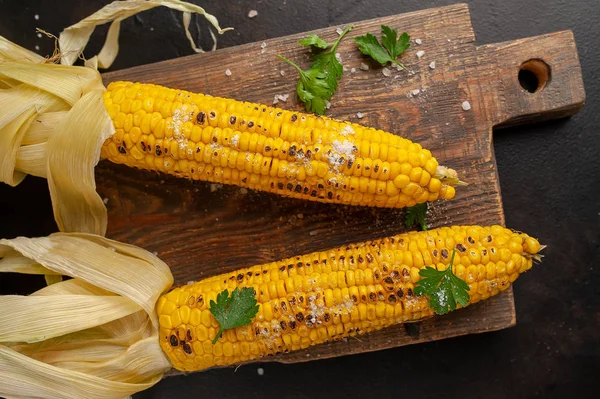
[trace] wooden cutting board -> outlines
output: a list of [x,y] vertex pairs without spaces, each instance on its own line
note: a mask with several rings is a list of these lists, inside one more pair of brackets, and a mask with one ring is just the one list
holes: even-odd
[[[492,139],[493,127],[558,118],[574,114],[583,106],[585,97],[574,35],[569,31],[477,47],[467,4],[450,6],[358,22],[338,49],[347,68],[327,115],[393,132],[419,142],[433,153],[442,164],[455,168],[470,185],[458,190],[455,200],[435,203],[429,222],[434,227],[457,224],[505,224]],[[355,242],[396,234],[404,231],[404,211],[394,209],[369,209],[299,201],[233,187],[182,180],[102,162],[97,169],[98,192],[109,201],[109,237],[154,251],[171,266],[177,285],[240,268]],[[310,62],[310,52],[296,43],[304,33],[104,74],[104,81],[127,80],[156,83],[171,87],[271,105],[276,94],[289,94],[289,101],[278,105],[290,109],[303,110],[295,98],[296,72],[274,56],[280,54],[306,68]],[[371,351],[468,334],[497,330],[512,326],[516,321],[512,289],[494,298],[463,310],[417,323],[397,326],[344,342],[329,343],[285,355],[260,360],[290,363]],[[392,76],[384,76],[382,68],[362,55],[351,38],[370,32],[378,34],[382,23],[406,32],[423,44],[413,44],[400,60],[414,73],[392,70]],[[314,31],[329,42],[337,37],[336,26]],[[359,68],[364,62],[371,68],[366,72]]]

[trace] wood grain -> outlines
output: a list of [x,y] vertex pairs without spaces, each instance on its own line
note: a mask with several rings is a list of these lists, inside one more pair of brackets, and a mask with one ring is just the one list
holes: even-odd
[[[432,227],[455,224],[505,224],[501,196],[492,143],[493,127],[568,116],[580,110],[585,98],[575,43],[571,32],[562,32],[497,44],[476,46],[468,6],[460,4],[440,8],[358,22],[349,36],[379,31],[381,24],[397,27],[422,40],[422,45],[413,44],[401,60],[414,74],[393,70],[393,77],[384,77],[381,68],[361,55],[350,37],[343,41],[339,49],[345,66],[357,69],[356,73],[346,72],[333,99],[329,116],[387,130],[419,142],[434,154],[442,164],[455,168],[470,185],[459,190],[455,200],[435,203],[429,221]],[[178,284],[243,267],[402,232],[404,215],[401,209],[371,209],[306,202],[253,191],[245,193],[232,186],[220,187],[201,182],[192,182],[102,162],[97,169],[98,192],[109,200],[109,237],[140,246],[155,252],[170,265]],[[127,80],[147,82],[219,96],[270,104],[276,94],[291,94],[285,108],[303,110],[294,98],[296,74],[290,67],[274,58],[279,53],[307,68],[311,54],[296,43],[304,34],[268,40],[263,51],[259,42],[105,74],[104,81]],[[516,320],[512,290],[459,312],[413,324],[394,327],[345,342],[325,344],[291,354],[261,360],[289,363],[376,350],[467,334],[496,330],[514,325]],[[549,65],[552,77],[538,93],[529,93],[520,86],[518,77],[520,65],[530,59],[541,59]],[[335,27],[314,31],[327,40],[336,38]],[[465,112],[460,104],[467,100],[473,108]],[[371,67],[367,72],[358,69],[363,61]],[[422,58],[415,56],[418,49],[425,52]],[[232,76],[225,76],[225,69],[231,69]],[[361,112],[366,116],[359,120],[356,112]],[[428,67],[434,60],[436,69]]]

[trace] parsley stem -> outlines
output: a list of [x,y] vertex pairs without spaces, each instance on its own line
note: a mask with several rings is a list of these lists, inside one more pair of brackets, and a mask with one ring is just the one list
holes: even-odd
[[276,57],[282,60],[292,66],[300,72],[302,71],[300,67],[296,64],[290,60],[278,54],[277,53]]
[[216,344],[216,343],[221,336],[221,334],[222,334],[224,330],[221,326],[218,332],[212,342],[213,345]]
[[454,248],[452,253],[451,260],[448,266],[448,269],[449,267],[451,273],[453,273],[452,271],[453,263],[454,265],[454,260],[456,252],[456,248]]
[[391,62],[397,65],[406,71],[408,71],[408,69],[401,63],[396,60],[394,60]]
[[333,44],[329,52],[335,52],[335,51],[341,40],[353,27],[353,25],[351,25],[347,27],[346,28],[337,39]]

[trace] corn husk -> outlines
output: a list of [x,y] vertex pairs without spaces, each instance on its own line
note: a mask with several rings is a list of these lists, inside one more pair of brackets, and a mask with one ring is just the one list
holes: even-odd
[[[183,24],[186,36],[190,42],[192,48],[197,54],[204,51],[197,46],[192,38],[189,28],[192,13],[204,16],[213,27],[221,34],[232,28],[221,28],[216,18],[197,5],[177,0],[128,0],[113,2],[76,24],[65,29],[59,36],[59,43],[61,54],[61,64],[72,65],[78,58],[87,44],[95,28],[99,25],[111,22],[103,47],[99,54],[86,61],[86,65],[96,68],[110,68],[118,52],[118,41],[121,21],[135,14],[160,6],[166,7],[183,12]],[[216,39],[211,30],[211,36],[216,47]]]
[[[102,94],[105,90],[98,72],[89,68],[39,63],[31,63],[29,59],[25,62],[10,60],[0,60],[0,80],[11,83],[11,87],[0,90],[0,175],[0,181],[14,186],[20,183],[27,174],[47,178],[56,221],[61,231],[73,231],[105,235],[107,225],[107,214],[105,205],[96,191],[94,169],[100,159],[100,146],[115,131],[103,103]],[[15,45],[0,36],[0,47],[15,49]],[[23,49],[15,52],[15,57],[22,59],[27,52]]]
[[[107,212],[105,204],[96,191],[94,168],[100,160],[100,149],[104,141],[114,133],[113,125],[105,109],[102,96],[105,89],[97,69],[109,67],[117,56],[120,21],[138,13],[159,6],[163,6],[183,12],[183,25],[194,52],[204,51],[195,45],[189,30],[192,13],[203,15],[219,34],[229,30],[220,27],[216,18],[197,5],[177,0],[129,0],[113,2],[80,22],[64,30],[58,38],[58,53],[47,59],[21,47],[0,36],[0,181],[13,186],[18,184],[28,175],[47,178],[56,222],[61,231],[105,235],[107,227]],[[105,43],[100,53],[85,62],[86,67],[71,66],[80,56],[96,26],[111,23]],[[47,276],[48,282],[57,282],[60,278]],[[62,65],[54,65],[48,61],[59,59]]]
[[160,380],[164,372],[171,366],[158,343],[158,323],[154,308],[158,297],[172,285],[173,279],[168,266],[147,251],[94,235],[69,233],[58,233],[47,237],[0,240],[0,272],[16,272],[73,277],[68,280],[57,282],[28,296],[0,296],[0,396],[10,398],[121,398],[148,388]]

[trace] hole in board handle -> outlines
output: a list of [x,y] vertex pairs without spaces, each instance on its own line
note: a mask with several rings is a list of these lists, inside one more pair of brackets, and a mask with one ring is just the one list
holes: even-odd
[[548,83],[551,77],[551,73],[550,66],[542,60],[538,59],[531,59],[521,64],[518,75],[519,82],[522,88],[530,93],[536,93],[542,90]]

